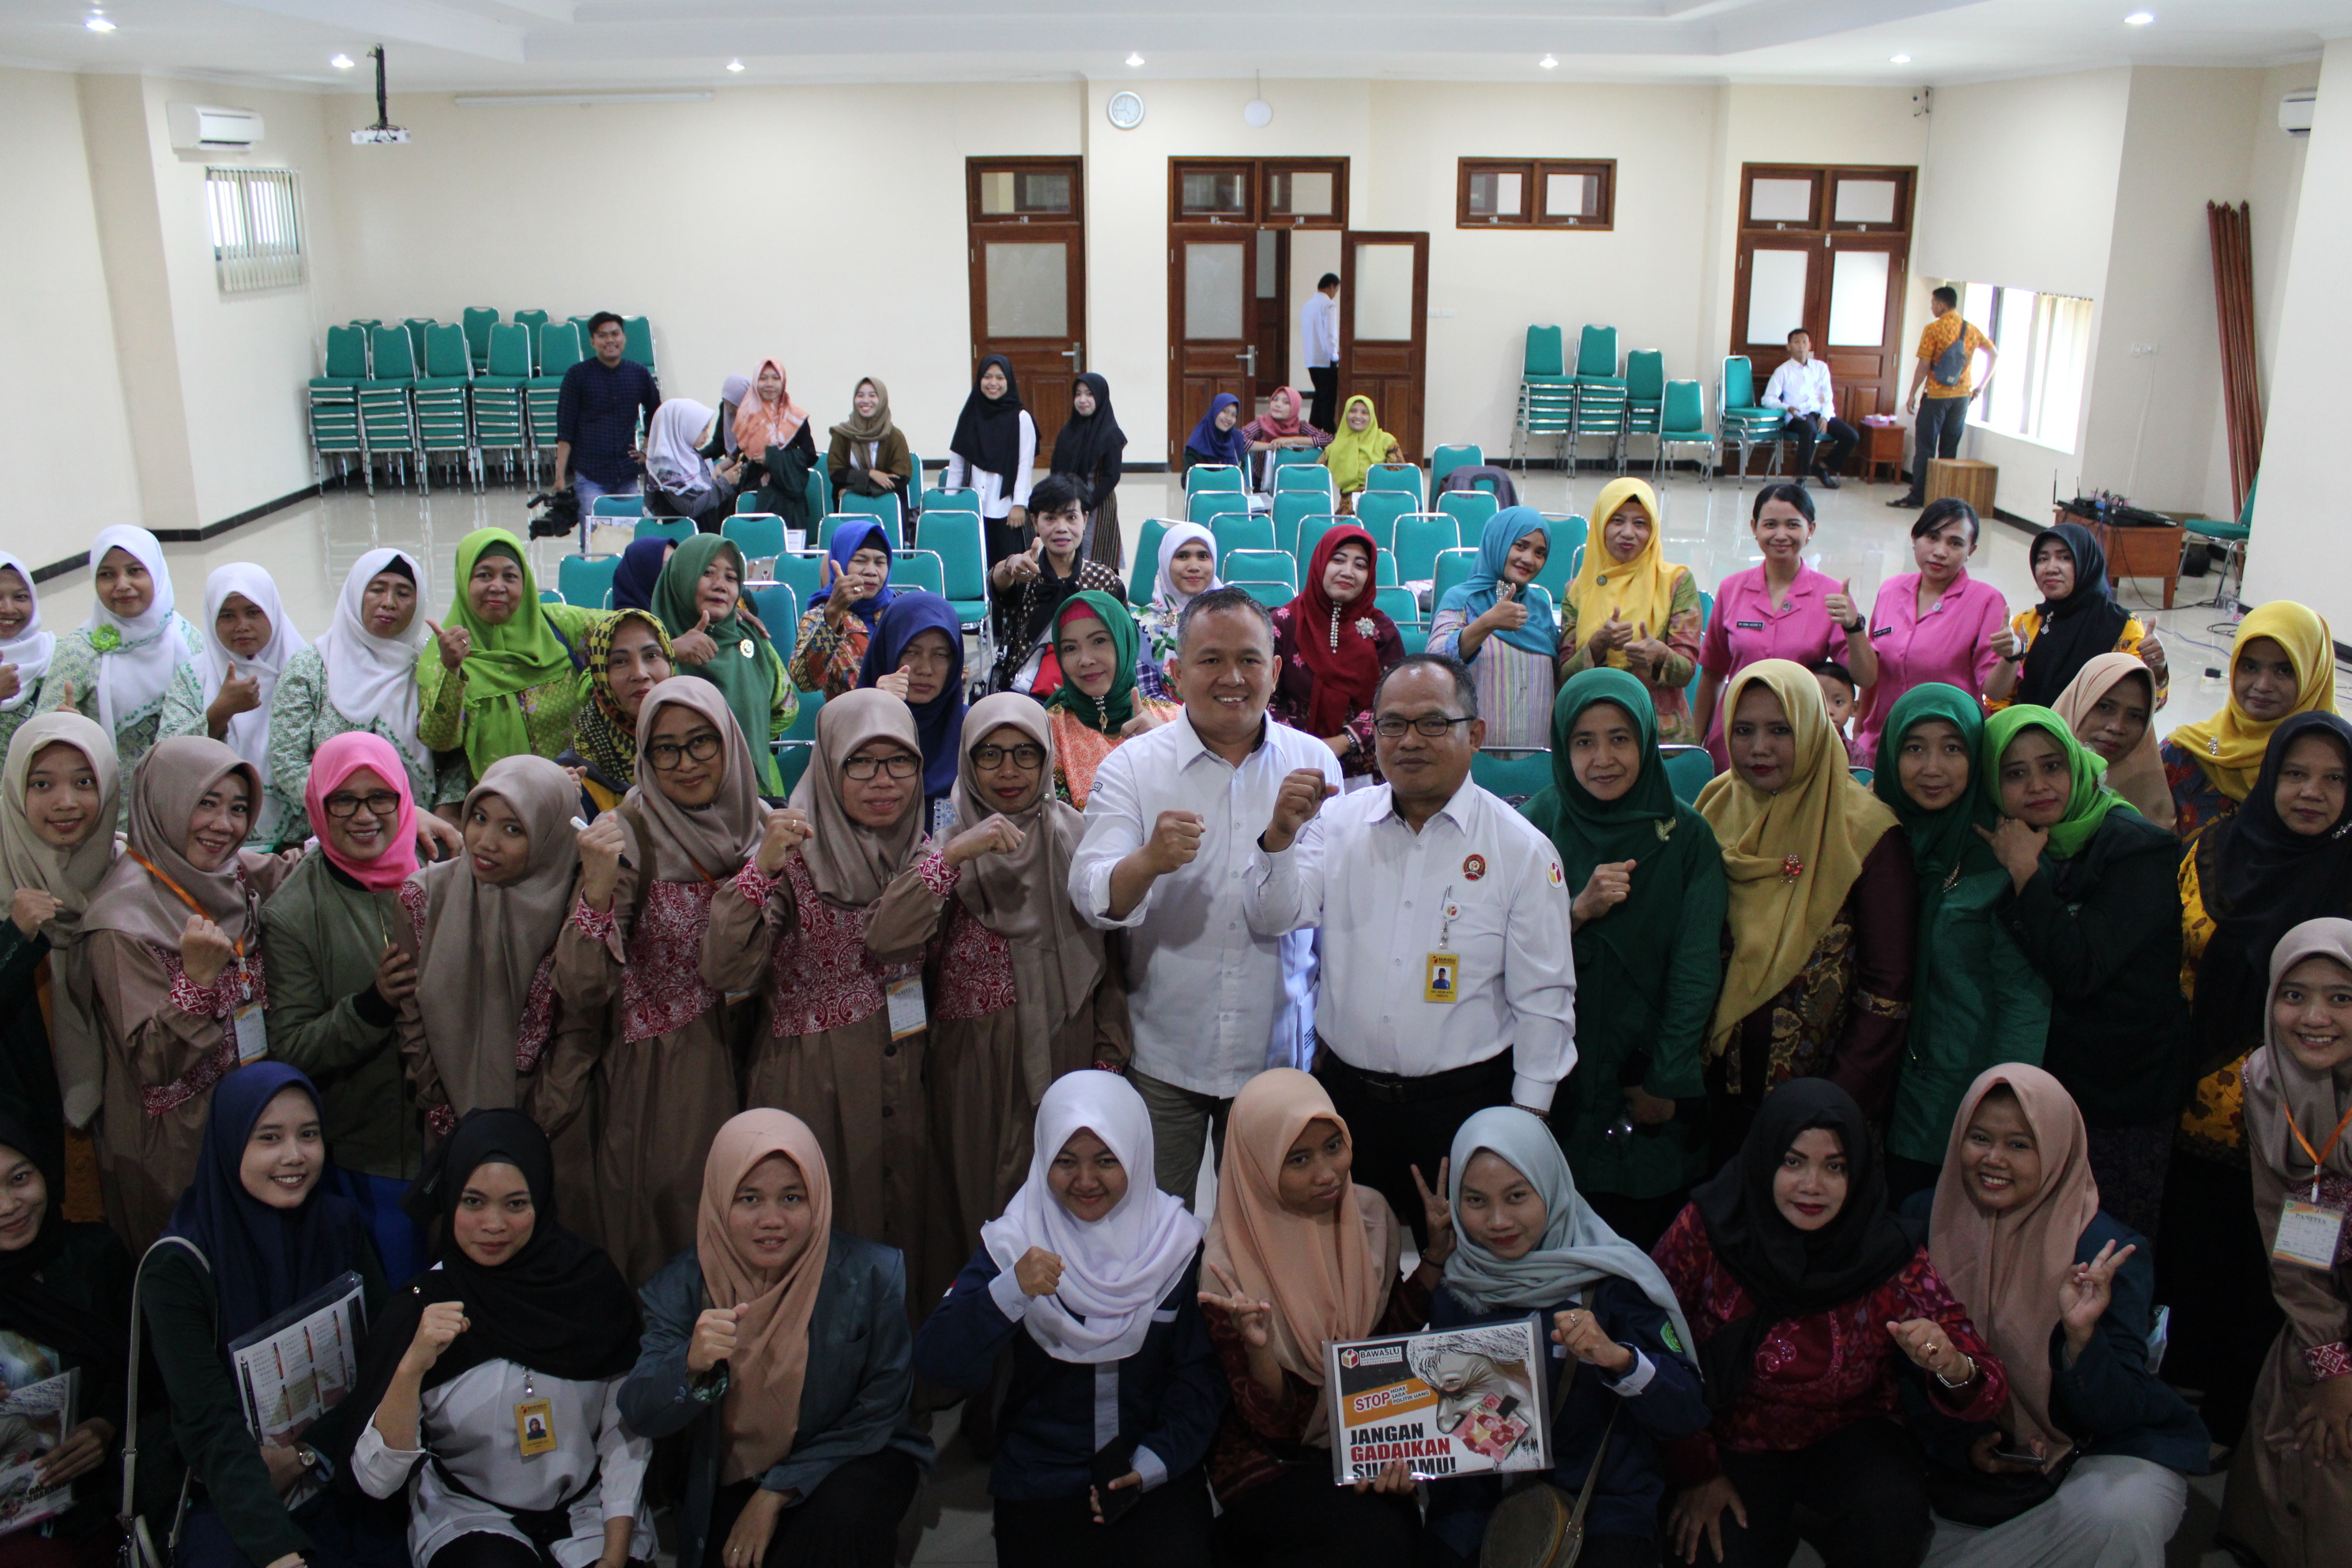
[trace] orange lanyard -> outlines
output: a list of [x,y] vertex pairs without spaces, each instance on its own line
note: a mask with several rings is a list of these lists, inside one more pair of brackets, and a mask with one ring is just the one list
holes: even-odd
[[[136,851],[130,850],[126,847],[124,852],[179,897],[190,910],[201,917],[208,919],[202,906],[165,873]],[[242,937],[233,938],[233,949],[237,959],[240,973],[244,968],[244,955]]]
[[2338,1123],[2324,1147],[2315,1151],[2312,1144],[2296,1123],[2291,1109],[2282,1100],[2282,1105],[2291,1131],[2315,1167],[2312,1187],[2312,1202],[2318,1202],[2320,1174],[2326,1160],[2342,1138],[2347,1127],[2352,1125],[2352,1110],[2348,1110]]

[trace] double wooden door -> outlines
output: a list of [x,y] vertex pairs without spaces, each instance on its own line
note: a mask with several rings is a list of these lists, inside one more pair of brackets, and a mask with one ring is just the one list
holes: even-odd
[[1906,168],[1826,168],[1748,164],[1744,170],[1730,353],[1750,358],[1759,391],[1787,355],[1786,338],[1792,330],[1805,330],[1815,355],[1829,366],[1841,416],[1856,425],[1866,416],[1897,411],[1907,359],[1899,339],[1906,288],[1913,171]]

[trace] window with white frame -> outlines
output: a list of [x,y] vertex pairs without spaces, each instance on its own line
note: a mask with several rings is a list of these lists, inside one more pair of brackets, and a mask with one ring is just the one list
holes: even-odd
[[226,294],[302,285],[306,279],[298,175],[291,170],[207,166],[205,174],[219,289]]
[[2074,450],[2089,363],[2093,300],[2007,286],[1970,284],[1964,289],[1962,315],[1993,341],[2000,355],[1997,372],[1974,399],[1973,416],[1980,425],[2069,453]]

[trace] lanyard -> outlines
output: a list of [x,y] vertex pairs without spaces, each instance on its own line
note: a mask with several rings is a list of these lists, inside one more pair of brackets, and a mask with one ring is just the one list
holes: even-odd
[[[126,848],[124,852],[179,897],[189,909],[200,916],[209,919],[202,906],[165,873],[136,851]],[[244,957],[242,935],[233,940],[234,950],[242,971]]]
[[2318,1201],[2320,1174],[2326,1160],[2342,1138],[2347,1127],[2352,1125],[2352,1110],[2348,1110],[2336,1126],[2325,1146],[2315,1151],[2294,1120],[2292,1110],[2282,1099],[2282,1107],[2291,1131],[2315,1167],[2312,1187],[2312,1200],[2315,1205]]
[[1440,941],[1438,946],[1441,951],[1447,950],[1452,915],[1452,889],[1449,882],[1441,897],[1440,910],[1442,920]]

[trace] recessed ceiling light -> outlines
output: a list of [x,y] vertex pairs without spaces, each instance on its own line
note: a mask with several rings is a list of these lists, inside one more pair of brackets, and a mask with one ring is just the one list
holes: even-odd
[[740,58],[730,61],[725,68],[730,72],[740,73],[746,68]]
[[2141,10],[2127,14],[2124,19],[2126,25],[2141,26],[2152,24],[2157,19],[2152,12]]
[[1146,63],[1144,58],[1138,52],[1131,51],[1124,63],[1130,68],[1142,66]]
[[338,53],[331,58],[330,64],[332,68],[340,69],[352,69],[355,63],[348,54]]
[[88,30],[103,34],[116,30],[116,24],[100,13],[94,13],[86,19],[85,26]]
[[1904,65],[1911,63],[1912,58],[1908,53],[1897,53],[1890,58],[1890,62],[1898,65]]
[[1547,69],[1556,68],[1559,63],[1555,56],[1549,53],[1538,61],[1539,68]]

